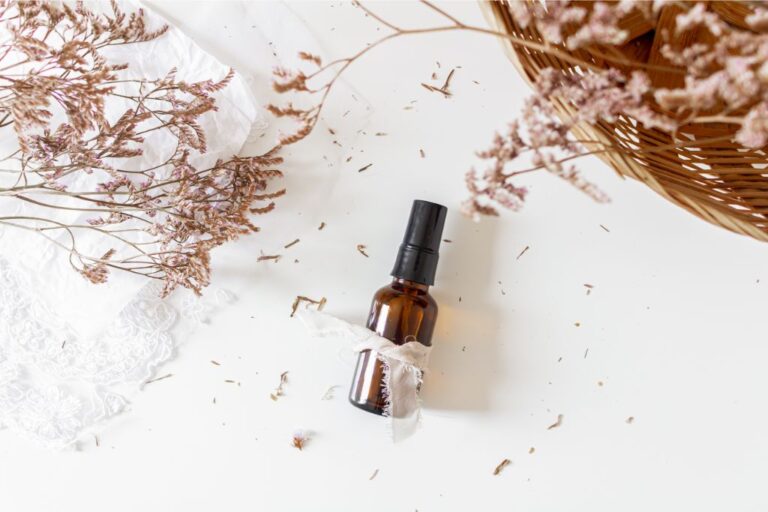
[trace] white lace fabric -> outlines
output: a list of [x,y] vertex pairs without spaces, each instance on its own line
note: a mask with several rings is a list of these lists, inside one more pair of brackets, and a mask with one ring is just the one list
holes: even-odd
[[135,389],[151,376],[155,367],[170,358],[173,352],[173,341],[170,331],[177,318],[176,310],[168,303],[159,299],[157,286],[148,285],[120,312],[100,335],[93,337],[81,337],[69,327],[66,321],[33,296],[20,273],[7,260],[0,258],[0,425],[51,448],[59,448],[73,444],[84,430],[122,411],[128,401],[116,388]]

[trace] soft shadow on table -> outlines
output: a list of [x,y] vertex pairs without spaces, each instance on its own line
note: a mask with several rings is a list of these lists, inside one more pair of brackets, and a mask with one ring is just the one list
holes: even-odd
[[451,231],[445,236],[453,242],[443,244],[441,248],[440,263],[434,295],[439,305],[438,321],[433,341],[429,370],[425,376],[421,395],[425,408],[435,410],[486,410],[490,404],[490,396],[497,375],[498,359],[498,322],[500,312],[497,305],[488,303],[488,297],[501,291],[497,278],[492,274],[494,249],[497,233],[497,225],[494,219],[485,219],[479,223],[458,215]]

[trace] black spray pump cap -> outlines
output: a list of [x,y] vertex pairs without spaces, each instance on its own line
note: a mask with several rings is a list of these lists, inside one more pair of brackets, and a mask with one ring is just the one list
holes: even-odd
[[434,203],[416,199],[413,203],[403,242],[399,249],[394,267],[391,273],[392,277],[404,279],[427,285],[433,285],[439,256],[439,248],[447,211],[447,207]]

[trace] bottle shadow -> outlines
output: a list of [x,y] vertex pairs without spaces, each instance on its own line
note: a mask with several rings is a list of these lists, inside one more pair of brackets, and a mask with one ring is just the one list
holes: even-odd
[[497,305],[489,303],[490,293],[502,293],[496,279],[491,275],[498,224],[491,218],[478,223],[457,214],[445,236],[451,243],[444,242],[441,248],[441,258],[434,295],[439,305],[438,318],[428,370],[425,375],[421,395],[424,407],[429,410],[484,410],[489,408],[492,389],[497,378],[499,310]]

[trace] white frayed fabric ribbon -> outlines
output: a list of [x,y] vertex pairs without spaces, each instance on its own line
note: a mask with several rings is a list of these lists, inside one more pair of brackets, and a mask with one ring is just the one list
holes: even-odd
[[389,417],[394,441],[399,441],[411,436],[419,426],[421,403],[418,395],[423,373],[427,367],[430,348],[416,341],[410,341],[402,345],[397,345],[391,341],[362,326],[349,323],[331,315],[311,310],[304,310],[297,314],[312,335],[317,337],[334,338],[350,342],[354,351],[373,350],[384,364],[385,369],[383,386],[385,390],[386,404],[385,415]]

